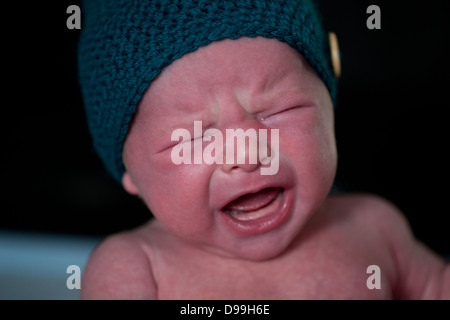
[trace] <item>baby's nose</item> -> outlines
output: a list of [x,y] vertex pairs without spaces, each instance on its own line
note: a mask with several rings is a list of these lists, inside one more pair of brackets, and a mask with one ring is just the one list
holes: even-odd
[[267,144],[267,140],[266,136],[261,136],[260,131],[252,127],[244,129],[240,128],[232,129],[226,129],[225,136],[224,151],[223,149],[224,158],[224,162],[221,169],[228,173],[235,171],[241,170],[245,172],[251,172],[258,169],[261,165],[261,163],[265,164],[269,162],[266,152],[261,153],[260,150],[263,143],[265,147],[271,148]]
[[[251,172],[258,169],[260,165],[260,163],[257,151],[252,151],[255,147],[252,146],[252,144],[248,145],[247,143],[243,145],[238,143],[233,146],[229,143],[225,143],[225,152],[224,163],[222,166],[222,170],[225,172],[230,173],[233,171],[237,171],[241,170],[247,172]],[[253,156],[254,153],[257,156]]]

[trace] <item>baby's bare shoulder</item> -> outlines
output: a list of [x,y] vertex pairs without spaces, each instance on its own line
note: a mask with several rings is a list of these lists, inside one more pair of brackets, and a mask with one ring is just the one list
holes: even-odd
[[156,287],[152,272],[151,263],[140,236],[139,231],[132,231],[130,232],[124,232],[110,236],[100,243],[100,245],[93,252],[83,273],[81,292],[81,299],[156,299]]
[[355,227],[366,229],[376,229],[377,232],[390,233],[394,231],[409,234],[410,232],[408,223],[401,211],[393,204],[389,201],[377,195],[361,193],[355,193],[353,194],[344,194],[332,196],[327,199],[325,206],[328,213],[332,215],[331,219],[342,220]]
[[450,283],[449,266],[445,264],[444,260],[415,238],[407,220],[403,213],[395,206],[387,200],[377,196],[365,194],[349,194],[330,198],[328,203],[334,210],[341,211],[352,227],[364,230],[364,235],[370,237],[383,246],[392,260],[395,267],[393,289],[394,287],[395,298],[404,299],[435,299],[449,294]]
[[365,248],[374,255],[385,261],[391,261],[394,256],[399,243],[406,244],[411,238],[411,234],[408,223],[399,209],[387,200],[381,197],[375,195],[358,193],[359,194],[342,194],[330,196],[325,202],[319,215],[319,224],[316,229],[330,231],[333,236],[339,235],[340,238],[351,245],[355,243]]
[[410,228],[408,221],[402,212],[396,206],[386,199],[376,195],[359,193],[357,194],[347,194],[330,197],[327,204],[330,208],[335,220],[343,220],[345,226],[349,229],[356,229],[356,233],[370,239],[372,241],[376,241],[377,245],[382,245],[389,250],[392,256],[397,256],[397,251],[405,252],[416,245],[416,241]]

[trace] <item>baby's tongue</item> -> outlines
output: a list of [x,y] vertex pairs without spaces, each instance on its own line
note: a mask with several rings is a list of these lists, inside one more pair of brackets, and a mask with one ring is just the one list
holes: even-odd
[[258,192],[242,196],[228,204],[224,209],[228,211],[235,212],[245,212],[254,211],[264,207],[273,201],[278,195],[280,191],[280,188],[267,188]]

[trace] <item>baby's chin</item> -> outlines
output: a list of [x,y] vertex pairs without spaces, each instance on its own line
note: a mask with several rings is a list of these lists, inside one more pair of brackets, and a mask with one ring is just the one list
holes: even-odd
[[261,234],[234,240],[214,241],[217,243],[211,244],[201,245],[202,249],[209,253],[225,258],[255,262],[260,262],[273,259],[283,255],[288,252],[292,245],[297,240],[299,235],[301,234],[304,223],[303,221],[296,224],[287,224],[281,227],[277,230],[273,230],[265,234]]
[[224,258],[254,262],[261,262],[271,260],[283,255],[289,251],[291,244],[295,242],[296,236],[290,238],[285,237],[283,238],[262,240],[256,240],[255,243],[247,243],[242,246],[228,246],[230,247],[222,246],[219,247],[207,246],[203,248],[210,253]]

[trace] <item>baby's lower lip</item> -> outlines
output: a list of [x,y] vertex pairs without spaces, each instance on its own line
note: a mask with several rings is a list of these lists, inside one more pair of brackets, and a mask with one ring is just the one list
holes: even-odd
[[242,211],[232,210],[223,210],[221,215],[228,226],[236,233],[244,235],[249,235],[263,233],[273,229],[282,224],[287,218],[291,210],[292,200],[292,191],[289,191],[283,188],[275,188],[275,190],[269,191],[269,198],[267,202],[258,207],[255,207],[255,210]]

